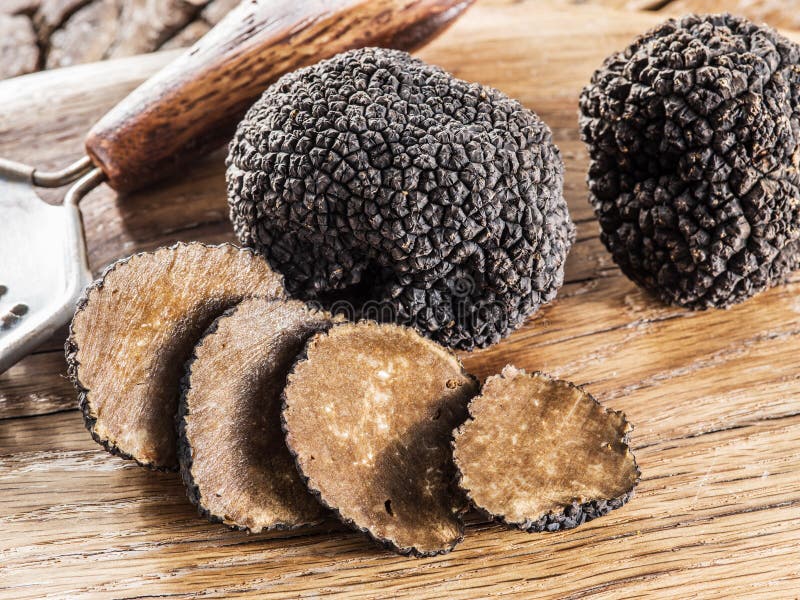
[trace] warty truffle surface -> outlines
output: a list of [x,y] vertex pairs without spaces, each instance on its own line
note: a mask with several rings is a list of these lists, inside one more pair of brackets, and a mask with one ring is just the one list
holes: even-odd
[[564,262],[575,232],[563,196],[563,164],[548,127],[536,114],[496,90],[463,80],[400,51],[369,48],[347,52],[279,79],[247,113],[230,146],[227,177],[231,217],[240,241],[262,253],[284,276],[289,292],[304,298],[347,298],[360,310],[371,304],[376,312],[357,315],[411,325],[443,345],[465,349],[490,345],[509,333],[542,304],[552,300],[563,281]]
[[580,99],[582,137],[590,149],[589,195],[600,222],[603,241],[624,273],[666,302],[694,309],[731,306],[781,281],[798,266],[798,240],[800,236],[800,110],[800,51],[797,45],[771,29],[732,15],[689,16],[669,21],[638,39],[627,49],[608,58],[603,67],[597,71]]

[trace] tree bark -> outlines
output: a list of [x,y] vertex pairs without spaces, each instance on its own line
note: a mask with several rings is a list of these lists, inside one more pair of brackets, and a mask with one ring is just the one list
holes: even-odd
[[186,47],[198,40],[235,6],[240,0],[1,0],[0,12],[0,79],[36,71],[145,53],[161,49]]

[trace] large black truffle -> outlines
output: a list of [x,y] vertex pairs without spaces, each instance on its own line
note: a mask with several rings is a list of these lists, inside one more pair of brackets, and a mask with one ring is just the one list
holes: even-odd
[[627,49],[608,58],[583,93],[580,102],[582,135],[592,154],[589,181],[592,202],[601,225],[603,241],[624,273],[665,301],[694,309],[731,306],[781,281],[798,266],[800,129],[798,98],[800,94],[800,52],[797,45],[768,28],[731,15],[709,15],[670,20],[637,40]]
[[469,349],[494,343],[515,328],[542,304],[553,299],[563,280],[563,265],[574,233],[563,196],[563,164],[546,125],[533,112],[494,89],[462,81],[403,52],[372,48],[348,52],[280,78],[247,113],[230,146],[227,177],[232,220],[239,240],[265,255],[272,266],[284,274],[288,291],[303,298],[342,298],[355,300],[356,315],[414,326],[426,335],[449,346]]

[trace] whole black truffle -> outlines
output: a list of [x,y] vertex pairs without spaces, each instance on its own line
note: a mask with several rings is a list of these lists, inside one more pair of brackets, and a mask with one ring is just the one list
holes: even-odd
[[592,155],[589,179],[591,198],[602,229],[602,238],[623,273],[667,302],[691,308],[728,307],[782,281],[799,262],[800,216],[798,166],[800,159],[800,65],[799,47],[773,30],[730,15],[710,15],[671,20],[637,40],[632,46],[608,59],[583,92],[580,103],[582,136]]
[[469,349],[494,343],[515,328],[543,303],[553,299],[563,280],[564,263],[574,232],[563,196],[563,164],[549,129],[535,114],[498,91],[458,79],[403,52],[372,48],[348,52],[280,78],[247,113],[230,146],[227,177],[232,220],[239,240],[263,254],[284,275],[288,291],[306,299],[347,297],[364,316],[411,325],[447,346]]

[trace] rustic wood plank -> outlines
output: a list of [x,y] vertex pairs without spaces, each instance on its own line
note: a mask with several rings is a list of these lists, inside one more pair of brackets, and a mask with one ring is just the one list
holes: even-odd
[[[705,13],[728,12],[744,16],[758,22],[763,22],[777,28],[800,30],[800,0],[727,0],[723,3],[718,0],[546,0],[553,6],[579,6],[591,4],[628,11],[659,11],[664,17],[694,13]],[[501,2],[510,0],[493,0]]]
[[[337,528],[280,536],[248,536],[197,520],[174,475],[150,473],[108,456],[87,438],[76,412],[0,423],[0,444],[9,451],[0,460],[0,483],[15,494],[0,516],[6,535],[0,543],[0,590],[22,600],[59,592],[74,598],[136,598],[160,595],[229,597],[233,594],[283,599],[313,592],[348,598],[401,597],[427,598],[520,595],[548,598],[579,597],[589,593],[608,598],[672,589],[688,596],[703,590],[704,597],[725,596],[735,589],[739,598],[768,584],[775,598],[792,590],[800,576],[794,557],[800,523],[800,497],[795,474],[800,467],[800,416],[756,422],[746,428],[655,442],[652,436],[639,434],[637,452],[645,474],[637,497],[623,510],[569,533],[531,535],[480,522],[470,527],[465,542],[453,554],[424,560],[407,559],[376,549],[361,536]],[[45,489],[54,499],[43,507],[37,498]]]
[[[619,273],[598,239],[585,188],[586,154],[577,136],[576,101],[580,89],[605,55],[663,18],[657,14],[628,15],[596,7],[531,10],[531,4],[477,7],[421,55],[465,78],[485,82],[518,97],[550,123],[567,162],[566,194],[579,236],[568,261],[567,283],[556,300],[502,344],[463,357],[468,368],[483,378],[510,362],[529,369],[543,369],[583,384],[608,406],[625,410],[637,426],[632,438],[645,476],[635,499],[621,511],[568,533],[529,535],[478,521],[469,527],[466,541],[451,554],[424,560],[400,558],[333,524],[295,534],[248,536],[197,519],[175,475],[150,473],[108,455],[91,441],[74,406],[74,395],[61,373],[63,332],[0,379],[0,598],[38,598],[48,595],[77,598],[208,597],[474,598],[479,597],[563,598],[678,597],[793,597],[800,584],[796,555],[800,533],[800,277],[728,311],[691,313],[654,302]],[[26,76],[0,85],[0,154],[55,167],[80,155],[82,136],[93,120],[170,56],[153,55]],[[82,203],[92,265],[96,272],[115,258],[177,240],[231,240],[222,177],[222,151],[190,170],[186,177],[120,200],[106,188],[98,189]]]
[[[5,0],[0,7],[0,14],[26,15],[33,20],[35,36],[45,55],[43,66],[53,68],[162,49],[187,47],[203,35],[237,4],[239,0],[171,0],[167,2],[149,2],[145,0]],[[595,5],[627,11],[658,11],[665,16],[699,12],[730,11],[780,28],[800,30],[800,0],[734,0],[723,5],[717,0],[545,0],[549,6],[579,9],[588,5]],[[29,62],[34,49],[38,58],[39,49],[29,44],[23,43],[8,44],[6,63],[27,65],[24,70],[5,68],[0,69],[0,79],[38,70],[39,61]],[[531,0],[479,0],[485,4],[514,4]]]
[[778,28],[800,30],[800,0],[733,0],[727,1],[721,5],[717,0],[675,0],[665,5],[661,10],[671,14],[704,13],[725,11],[745,16],[757,22],[763,22]]

